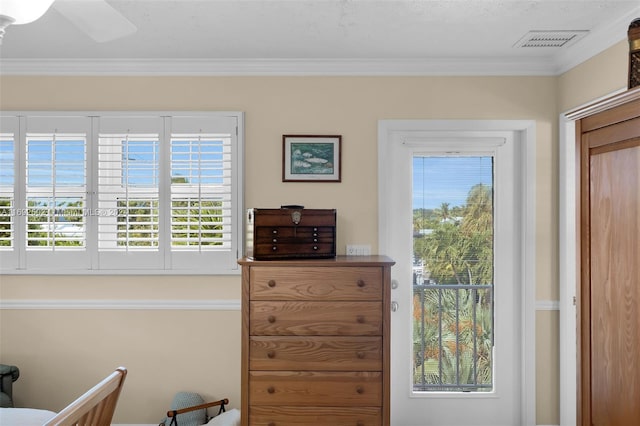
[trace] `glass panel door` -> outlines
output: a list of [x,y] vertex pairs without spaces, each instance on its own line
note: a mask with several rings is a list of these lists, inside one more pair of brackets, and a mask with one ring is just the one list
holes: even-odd
[[518,152],[512,133],[460,131],[441,133],[399,132],[389,136],[381,155],[380,234],[380,250],[397,261],[392,271],[392,299],[396,308],[391,317],[391,421],[394,426],[436,425],[441,426],[473,425],[478,426],[514,425],[522,423],[522,288],[522,254],[519,185],[522,169],[518,167]]

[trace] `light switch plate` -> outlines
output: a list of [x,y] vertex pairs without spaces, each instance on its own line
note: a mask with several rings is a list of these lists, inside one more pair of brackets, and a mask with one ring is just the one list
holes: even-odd
[[369,245],[357,244],[348,244],[346,247],[346,253],[347,255],[366,256],[371,254],[371,246]]

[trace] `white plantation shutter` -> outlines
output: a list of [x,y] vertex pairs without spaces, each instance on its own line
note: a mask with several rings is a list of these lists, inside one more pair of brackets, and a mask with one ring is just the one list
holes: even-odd
[[231,171],[230,146],[230,134],[173,134],[171,140],[171,245],[173,250],[187,250],[196,251],[205,250],[228,249],[230,241],[230,231],[224,228],[230,224],[230,210],[231,192],[230,175]]
[[116,250],[120,251],[137,250],[158,250],[158,239],[159,162],[159,135],[99,134],[98,197],[98,210],[104,214],[99,216],[99,249],[104,250]]
[[57,133],[47,134],[27,134],[26,156],[28,165],[27,170],[27,248],[35,250],[67,250],[84,249],[86,237],[86,225],[83,211],[86,207],[86,135]]
[[15,165],[18,130],[18,119],[14,117],[8,118],[0,118],[0,249],[3,253],[3,261],[15,266],[17,257],[15,254],[15,218],[18,213],[15,208]]
[[13,235],[14,230],[13,223],[13,218],[15,214],[14,205],[14,149],[15,143],[13,134],[0,134],[0,250],[9,247],[13,247],[14,242]]
[[54,265],[67,268],[84,268],[88,267],[87,238],[87,222],[85,212],[88,206],[87,191],[87,139],[90,132],[90,123],[88,118],[80,117],[28,117],[26,121],[25,144],[25,199],[22,208],[26,211],[25,242],[25,266],[32,269],[45,268]]
[[237,145],[237,119],[230,117],[173,117],[171,123],[170,151],[171,197],[171,256],[175,267],[205,267],[208,262],[231,263],[236,261],[238,248],[233,238],[234,197],[234,156],[233,147]]
[[160,249],[160,143],[163,132],[162,117],[101,117],[99,121],[98,140],[98,246],[100,267],[107,269],[127,267],[136,268],[162,268],[163,260]]

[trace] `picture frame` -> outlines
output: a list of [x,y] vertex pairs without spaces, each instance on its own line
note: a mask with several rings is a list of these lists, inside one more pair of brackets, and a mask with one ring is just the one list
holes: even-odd
[[283,182],[341,182],[341,135],[283,135],[283,159],[282,178]]

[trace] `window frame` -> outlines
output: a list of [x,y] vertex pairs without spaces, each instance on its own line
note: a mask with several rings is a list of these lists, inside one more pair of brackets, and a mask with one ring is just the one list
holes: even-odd
[[[101,275],[119,274],[136,275],[237,275],[241,271],[236,261],[244,251],[244,113],[240,111],[45,111],[2,111],[0,115],[0,133],[13,133],[14,141],[14,211],[26,208],[26,139],[27,133],[35,133],[29,126],[29,120],[40,119],[48,123],[59,118],[63,121],[77,119],[87,120],[86,151],[87,207],[85,249],[60,253],[28,250],[25,244],[26,219],[14,214],[12,219],[13,247],[0,250],[0,274],[45,274],[64,275],[68,274]],[[132,256],[121,257],[124,262],[107,261],[98,245],[98,217],[90,212],[98,212],[98,190],[100,118],[112,122],[122,120],[123,124],[128,120],[133,123],[142,118],[158,119],[160,138],[160,181],[159,185],[161,226],[160,248],[153,262],[143,259],[139,262]],[[228,133],[230,143],[230,201],[229,247],[218,251],[199,250],[191,252],[172,250],[171,241],[171,169],[170,144],[174,133],[184,133],[184,128],[199,122],[204,123],[203,127],[221,125],[215,129],[217,133]],[[71,254],[80,255],[80,262],[58,262],[59,254]],[[180,123],[175,131],[171,124]],[[200,129],[192,129],[195,134]]]

